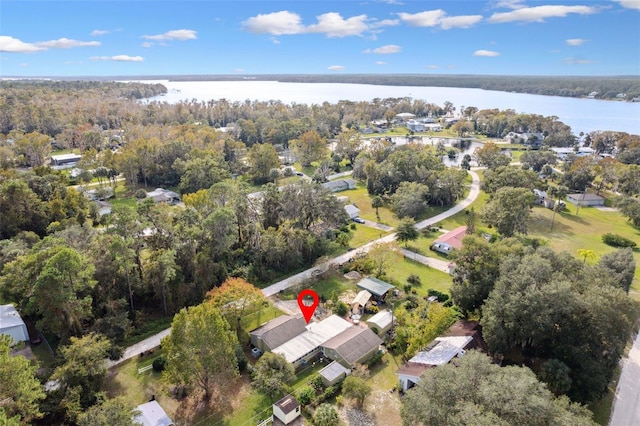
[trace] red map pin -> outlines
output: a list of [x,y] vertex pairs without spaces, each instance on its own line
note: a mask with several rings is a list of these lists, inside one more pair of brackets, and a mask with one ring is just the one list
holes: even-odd
[[319,299],[318,294],[314,291],[310,289],[306,289],[301,291],[298,295],[297,301],[300,308],[308,325],[319,303]]

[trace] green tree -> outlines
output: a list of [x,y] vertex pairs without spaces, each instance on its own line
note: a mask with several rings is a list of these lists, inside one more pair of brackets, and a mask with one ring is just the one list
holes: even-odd
[[51,380],[58,382],[60,386],[55,392],[69,419],[74,420],[86,409],[95,403],[107,372],[106,357],[111,344],[104,336],[92,333],[80,338],[71,337],[69,345],[60,348],[59,353],[62,363],[54,369]]
[[137,412],[131,409],[124,398],[120,397],[109,399],[102,395],[98,398],[98,403],[90,407],[79,415],[77,421],[77,426],[111,426],[115,425],[124,426],[135,426],[140,423],[134,423],[133,417]]
[[317,131],[313,130],[311,131],[307,131],[298,138],[289,143],[291,148],[298,158],[304,167],[310,166],[312,162],[322,160],[327,154],[327,150],[326,141],[319,135]]
[[549,195],[555,200],[554,205],[552,218],[551,225],[551,230],[553,228],[556,212],[561,209],[561,203],[566,197],[568,193],[568,188],[562,185],[556,186],[550,186],[548,190]]
[[235,349],[238,343],[236,335],[231,330],[228,323],[218,309],[208,302],[189,308],[183,308],[173,319],[170,335],[163,339],[162,345],[166,352],[167,364],[164,374],[170,383],[181,384],[191,391],[200,389],[204,394],[204,399],[208,401],[215,392],[224,393],[228,385],[238,377],[238,364],[235,353]]
[[242,278],[232,277],[224,281],[221,286],[213,289],[207,293],[208,301],[225,315],[230,324],[236,322],[238,335],[241,333],[241,319],[246,315],[258,311],[263,305],[266,299],[262,291]]
[[280,166],[280,161],[277,153],[272,144],[255,144],[248,150],[248,159],[251,169],[251,174],[253,177],[254,182],[261,184],[270,181],[270,172],[271,170]]
[[13,342],[11,337],[7,335],[0,335],[0,409],[6,417],[14,420],[18,423],[28,424],[33,420],[40,418],[42,414],[39,408],[39,401],[46,397],[40,382],[36,377],[37,366],[32,364],[28,359],[22,356],[10,356],[10,347]]
[[379,208],[383,206],[383,202],[382,197],[378,196],[380,195],[376,195],[371,198],[372,209],[373,207],[374,209],[375,207],[377,220],[380,221],[381,219],[380,220]]
[[527,224],[529,217],[532,204],[534,200],[534,195],[530,190],[523,188],[515,188],[505,187],[500,189],[494,194],[492,198],[482,209],[480,214],[484,222],[495,227],[502,236],[506,237],[510,237],[517,233],[523,234],[527,235]]
[[636,263],[633,254],[633,250],[630,248],[623,248],[603,255],[595,266],[596,271],[601,271],[602,275],[613,279],[614,284],[623,290],[628,293],[634,278]]
[[391,204],[394,211],[399,217],[410,217],[415,219],[421,215],[428,206],[427,200],[429,195],[429,188],[423,184],[415,182],[402,182],[395,193],[391,197]]
[[474,151],[473,156],[479,166],[488,168],[493,170],[501,166],[505,166],[509,164],[511,160],[508,156],[502,153],[502,149],[496,144],[490,141]]
[[464,357],[456,359],[451,363],[435,368],[428,369],[423,375],[419,383],[407,392],[402,402],[401,416],[404,424],[418,426],[463,424],[508,426],[513,425],[542,426],[552,424],[595,426],[590,413],[585,407],[571,403],[565,398],[556,398],[545,386],[537,380],[533,372],[527,368],[513,366],[503,367],[493,364],[487,356],[479,352],[469,351]]
[[371,394],[371,388],[363,378],[355,377],[350,375],[343,381],[342,388],[342,395],[348,399],[352,399],[356,402],[357,406],[362,407],[366,398]]
[[595,260],[596,259],[596,255],[594,251],[589,249],[579,249],[577,252],[579,257],[583,259],[583,263],[586,264],[587,259],[591,260]]
[[286,360],[283,355],[271,352],[267,352],[260,358],[256,364],[252,374],[253,384],[257,389],[270,396],[271,400],[285,394],[289,388],[289,383],[293,382],[296,378],[294,366]]
[[403,358],[407,360],[411,358],[417,353],[422,350],[431,342],[449,328],[456,320],[457,314],[453,309],[445,307],[440,303],[429,303],[422,299],[418,299],[413,305],[406,304],[394,311],[396,330],[396,337],[393,346],[403,354]]
[[396,229],[396,239],[400,242],[405,244],[405,247],[407,247],[409,241],[416,241],[419,237],[419,232],[415,226],[415,222],[411,219],[405,219],[400,223]]
[[210,187],[214,184],[228,178],[230,175],[227,165],[221,155],[217,154],[209,154],[202,157],[197,157],[186,161],[179,159],[173,164],[173,168],[177,170],[180,175],[179,189],[183,194],[196,192],[201,189],[206,189]]
[[340,425],[340,422],[337,411],[335,409],[332,405],[327,403],[324,403],[319,405],[315,412],[313,416],[312,423],[313,426],[335,426]]
[[40,235],[44,235],[47,226],[49,222],[46,205],[39,198],[23,179],[9,179],[0,183],[0,238],[4,239],[12,237],[21,231],[32,231]]
[[373,273],[378,278],[384,276],[388,268],[394,263],[401,259],[401,254],[399,253],[397,245],[392,242],[388,243],[378,243],[371,247],[367,254],[367,258],[371,263],[373,267]]

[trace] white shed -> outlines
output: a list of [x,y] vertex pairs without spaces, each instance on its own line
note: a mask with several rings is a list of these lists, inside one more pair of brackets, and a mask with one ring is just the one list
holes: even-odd
[[28,331],[26,325],[13,305],[8,304],[0,306],[0,334],[4,334],[8,335],[13,339],[15,343],[21,342],[30,340],[29,339]]
[[301,415],[300,406],[299,402],[290,394],[285,396],[280,400],[273,404],[273,415],[279,420],[286,425],[290,424],[292,422]]
[[154,400],[140,405],[135,408],[140,412],[134,419],[134,423],[145,426],[171,426],[175,424],[169,417],[157,401]]

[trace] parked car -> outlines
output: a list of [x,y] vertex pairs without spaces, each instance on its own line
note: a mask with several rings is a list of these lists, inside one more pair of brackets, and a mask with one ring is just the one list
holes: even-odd
[[357,223],[364,224],[365,222],[365,220],[359,217],[354,217],[356,218],[352,218],[353,221]]

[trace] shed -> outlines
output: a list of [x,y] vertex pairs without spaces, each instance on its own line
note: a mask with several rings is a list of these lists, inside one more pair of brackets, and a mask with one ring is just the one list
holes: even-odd
[[351,303],[351,308],[352,312],[356,313],[360,313],[360,307],[365,307],[367,303],[370,299],[372,295],[369,291],[365,290],[361,290],[356,296]]
[[72,165],[77,163],[81,160],[82,156],[77,154],[69,153],[70,154],[52,155],[51,158],[51,165],[55,166]]
[[278,401],[273,404],[273,413],[274,417],[284,424],[287,425],[291,423],[295,420],[301,415],[300,408],[300,404],[292,395],[288,394]]
[[4,334],[10,336],[16,343],[30,340],[26,324],[22,319],[18,312],[12,304],[8,304],[6,305],[0,305],[0,334]]
[[324,385],[328,387],[334,385],[339,382],[343,379],[350,374],[351,370],[343,366],[336,361],[332,361],[331,363],[319,371],[318,375],[319,374],[322,380]]
[[139,405],[135,408],[141,413],[133,418],[135,423],[145,426],[170,426],[174,425],[173,421],[169,417],[157,401],[155,400]]
[[567,200],[573,204],[579,206],[604,206],[604,198],[599,196],[595,194],[587,193],[575,193],[567,195]]
[[339,179],[323,183],[322,186],[332,191],[333,192],[337,192],[355,188],[357,184],[354,179]]
[[180,195],[172,191],[161,188],[156,188],[155,190],[147,193],[147,198],[152,198],[155,203],[166,202],[164,203],[172,204],[180,202]]
[[383,335],[391,329],[393,325],[394,319],[392,312],[384,310],[382,310],[367,320],[366,322],[372,330],[377,330],[377,335]]
[[358,288],[369,291],[372,295],[377,297],[380,300],[384,300],[389,290],[394,289],[394,286],[376,278],[372,277],[366,277],[358,282],[357,285]]
[[349,204],[344,206],[344,208],[350,219],[351,219],[355,218],[359,216],[360,211],[356,206],[352,204]]

